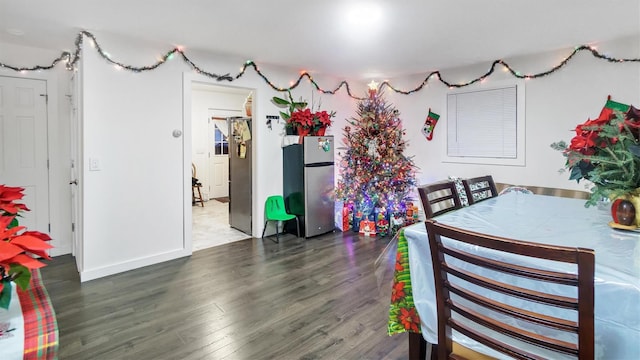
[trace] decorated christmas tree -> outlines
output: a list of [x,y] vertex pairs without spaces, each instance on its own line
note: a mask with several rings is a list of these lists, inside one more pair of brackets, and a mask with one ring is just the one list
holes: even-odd
[[343,141],[344,147],[340,148],[341,160],[339,164],[340,179],[336,190],[336,198],[343,201],[344,206],[352,209],[354,215],[352,225],[354,229],[363,232],[362,226],[366,225],[370,234],[371,221],[375,223],[375,234],[384,236],[395,231],[400,227],[417,219],[416,209],[411,201],[410,195],[416,183],[415,175],[416,169],[412,159],[403,154],[406,144],[403,138],[404,133],[398,110],[388,103],[375,86],[370,86],[369,97],[359,102],[355,118],[351,118],[343,130],[344,137]]

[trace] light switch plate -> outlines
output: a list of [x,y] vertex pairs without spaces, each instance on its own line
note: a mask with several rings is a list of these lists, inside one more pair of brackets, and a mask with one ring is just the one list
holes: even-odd
[[99,159],[95,158],[90,158],[89,161],[89,170],[92,171],[100,171],[100,163]]

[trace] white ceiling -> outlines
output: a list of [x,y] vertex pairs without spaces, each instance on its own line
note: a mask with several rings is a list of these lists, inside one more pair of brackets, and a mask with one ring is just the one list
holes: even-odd
[[[100,40],[100,34],[115,34],[152,42],[163,52],[181,44],[188,56],[190,49],[201,50],[253,60],[259,65],[271,64],[289,66],[315,74],[329,74],[344,78],[389,78],[403,74],[420,73],[462,65],[588,44],[640,34],[640,0],[316,0],[100,0],[0,0],[0,41],[63,51],[73,50],[75,37],[81,29],[90,31]],[[377,5],[379,10],[359,10],[360,14],[368,13],[361,21],[374,19],[375,23],[353,26],[350,16],[352,6],[357,4]],[[108,51],[107,44],[100,44]],[[11,64],[21,66],[35,64]],[[214,72],[221,69],[205,69]]]

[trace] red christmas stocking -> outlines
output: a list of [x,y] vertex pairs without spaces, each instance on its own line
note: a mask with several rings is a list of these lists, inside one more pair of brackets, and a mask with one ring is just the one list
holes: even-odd
[[422,132],[429,142],[432,139],[434,133],[434,129],[440,116],[440,115],[437,114],[430,111],[432,110],[429,107],[428,115],[425,121],[425,124],[423,125]]

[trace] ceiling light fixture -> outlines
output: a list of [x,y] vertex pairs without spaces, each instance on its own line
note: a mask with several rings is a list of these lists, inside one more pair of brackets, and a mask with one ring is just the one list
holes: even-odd
[[348,10],[346,11],[348,23],[354,27],[367,27],[374,26],[382,20],[382,9],[379,5],[374,3],[359,2],[350,5]]

